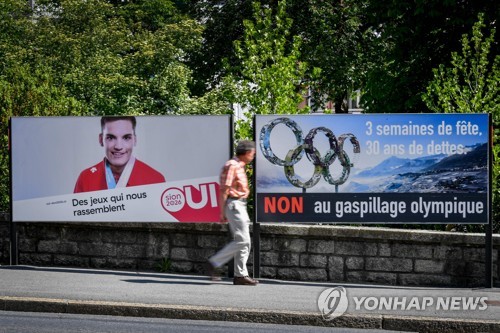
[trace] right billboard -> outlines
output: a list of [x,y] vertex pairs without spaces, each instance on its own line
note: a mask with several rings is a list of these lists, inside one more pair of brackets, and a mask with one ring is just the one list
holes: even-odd
[[255,125],[257,146],[255,180],[257,222],[367,223],[466,224],[488,224],[490,211],[489,202],[490,181],[489,162],[489,114],[402,114],[336,115],[291,115],[255,116]]

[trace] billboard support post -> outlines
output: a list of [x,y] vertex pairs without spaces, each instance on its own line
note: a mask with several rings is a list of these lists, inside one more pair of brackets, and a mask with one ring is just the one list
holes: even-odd
[[[233,115],[231,114],[229,118],[229,127],[230,131],[229,138],[229,159],[231,159],[234,155],[234,126]],[[234,278],[234,258],[227,263],[228,269],[228,278]],[[232,240],[231,234],[229,232],[228,237],[228,241]],[[228,228],[229,230],[229,225]]]
[[253,224],[253,246],[254,250],[253,271],[253,278],[260,278],[260,224],[255,221],[254,219]]
[[489,222],[486,226],[485,245],[485,288],[493,288],[493,281],[492,268],[493,264],[492,251],[492,219],[490,215]]
[[[253,278],[260,278],[260,225],[257,221],[257,197],[256,174],[256,164],[255,159],[252,164],[253,168],[252,178],[254,201],[254,208],[252,216],[253,226]],[[257,143],[256,124],[256,118],[254,114],[253,119],[253,139],[255,143]]]
[[490,130],[489,135],[489,140],[490,144],[488,150],[489,148],[489,183],[488,185],[490,189],[488,198],[489,204],[488,224],[485,227],[485,288],[493,288],[493,276],[492,272],[493,264],[493,258],[492,254],[493,250],[493,245],[492,238],[493,226],[492,207],[492,179],[493,157],[493,130],[491,115],[489,115],[489,126]]
[[11,132],[12,134],[11,125],[11,119],[9,119],[9,130],[8,135],[9,145],[8,143],[9,149],[9,183],[10,194],[9,199],[10,212],[9,216],[10,246],[10,265],[18,265],[18,239],[17,224],[13,222],[13,203],[12,192],[13,188],[12,173],[12,151],[11,149],[12,145],[12,141]]
[[17,223],[13,222],[12,223],[12,219],[10,219],[10,265],[14,265],[12,266],[18,265],[18,241]]

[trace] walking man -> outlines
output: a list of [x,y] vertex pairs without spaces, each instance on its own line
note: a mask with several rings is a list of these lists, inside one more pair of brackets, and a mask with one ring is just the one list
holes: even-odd
[[208,272],[212,280],[221,280],[215,273],[215,269],[223,265],[234,258],[234,279],[233,284],[238,285],[257,285],[258,281],[250,278],[246,266],[251,247],[251,240],[249,230],[250,219],[247,210],[247,203],[246,201],[250,191],[244,166],[253,161],[255,154],[255,142],[246,140],[238,142],[236,150],[236,156],[226,162],[221,172],[220,179],[219,208],[220,206],[220,222],[229,222],[229,227],[233,240],[208,260]]

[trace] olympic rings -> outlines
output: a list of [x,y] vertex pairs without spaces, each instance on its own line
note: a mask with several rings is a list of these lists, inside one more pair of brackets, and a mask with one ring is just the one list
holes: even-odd
[[[350,174],[350,168],[353,166],[348,155],[343,149],[344,141],[348,138],[353,146],[353,153],[356,154],[360,153],[360,145],[355,135],[351,133],[339,135],[338,140],[332,131],[324,127],[318,127],[313,129],[306,135],[305,140],[302,136],[302,130],[296,122],[288,118],[277,118],[262,127],[259,135],[261,151],[268,161],[276,165],[283,166],[285,175],[287,179],[293,186],[301,188],[310,188],[316,185],[322,176],[330,185],[340,185],[346,182]],[[280,159],[273,153],[270,143],[270,136],[271,132],[275,126],[282,123],[291,129],[296,139],[296,146],[288,152],[284,160]],[[312,176],[307,182],[302,182],[295,174],[294,165],[302,159],[304,152],[314,166],[314,171]],[[329,148],[326,152],[323,158],[320,153],[314,146],[313,140],[318,132],[323,132],[328,139]],[[330,174],[330,167],[338,156],[342,169],[342,174],[336,179]]]
[[342,150],[340,156],[339,154],[339,159],[343,168],[342,173],[340,177],[336,179],[333,178],[329,171],[328,167],[323,169],[322,171],[325,179],[329,184],[334,185],[340,185],[344,183],[348,178],[350,174],[350,168],[352,165],[349,158],[347,154],[344,150]]
[[260,133],[260,144],[261,150],[267,160],[276,165],[285,166],[290,166],[298,162],[302,158],[304,151],[302,150],[300,154],[293,159],[287,162],[276,157],[272,151],[270,144],[270,134],[273,128],[278,124],[283,123],[292,130],[295,136],[297,143],[300,147],[304,142],[302,136],[302,131],[298,125],[293,121],[287,118],[278,118],[263,126]]
[[[311,179],[304,183],[299,180],[295,175],[295,172],[293,164],[290,166],[285,166],[285,175],[289,182],[293,185],[297,187],[304,188],[310,188],[314,186],[319,182],[323,169],[320,164],[315,165],[313,176],[312,175]],[[296,159],[296,156],[303,153],[306,145],[300,145],[289,151],[285,159],[287,162]],[[314,156],[319,160],[321,159],[321,155],[317,149],[313,147],[314,151]]]
[[[305,150],[309,159],[313,162],[314,165],[320,165],[323,167],[327,167],[333,163],[336,157],[336,154],[338,147],[337,139],[336,138],[332,131],[324,127],[319,127],[311,130],[306,137],[304,141],[306,145]],[[316,158],[313,148],[314,148],[313,144],[313,140],[316,135],[318,131],[324,132],[327,137],[329,141],[330,148],[327,152],[324,159]],[[333,156],[327,160],[327,156],[331,156],[329,155]]]

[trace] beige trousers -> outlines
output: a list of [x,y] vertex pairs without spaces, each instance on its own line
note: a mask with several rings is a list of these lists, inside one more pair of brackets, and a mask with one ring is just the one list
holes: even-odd
[[251,240],[249,230],[249,225],[250,221],[247,209],[246,201],[234,199],[227,199],[225,206],[225,211],[228,221],[230,230],[233,240],[209,259],[210,263],[215,267],[219,267],[223,265],[233,258],[234,258],[234,275],[237,277],[249,276],[246,265],[250,254],[251,244]]

